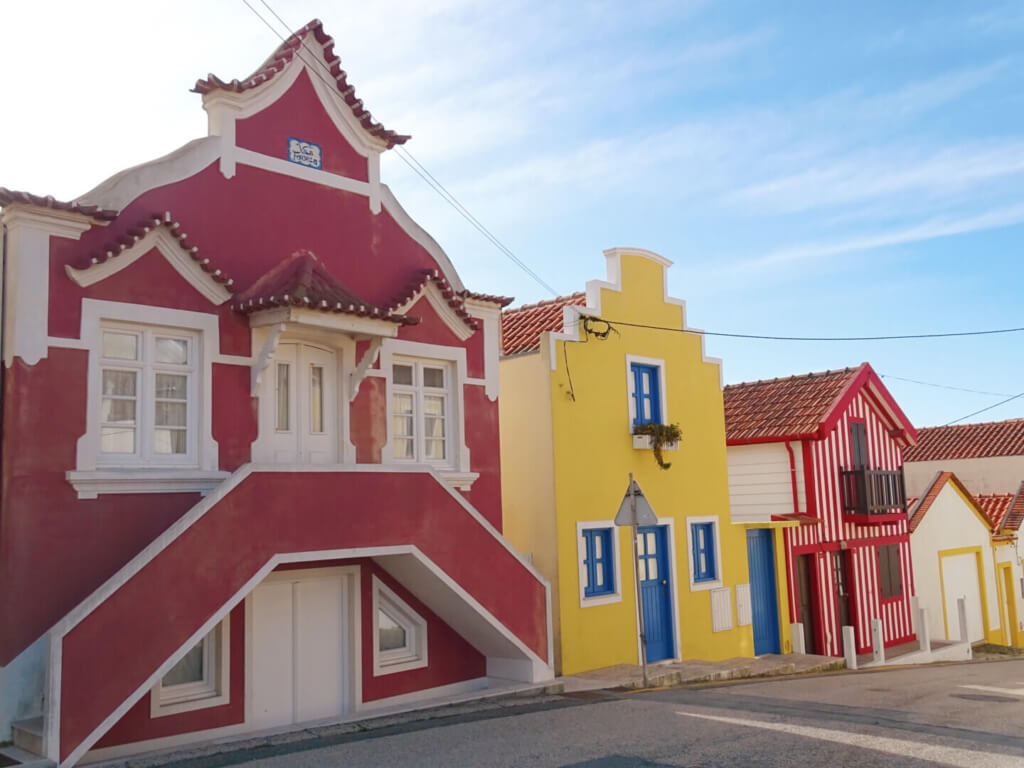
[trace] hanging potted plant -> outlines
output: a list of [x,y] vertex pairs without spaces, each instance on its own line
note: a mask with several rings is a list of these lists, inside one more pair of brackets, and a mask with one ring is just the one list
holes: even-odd
[[[681,430],[678,424],[662,424],[652,422],[633,426],[634,448],[645,448],[650,447],[659,466],[663,469],[670,469],[671,462],[665,462],[662,453],[662,449],[675,450],[681,437]],[[642,442],[634,439],[638,437],[647,437],[646,441]]]

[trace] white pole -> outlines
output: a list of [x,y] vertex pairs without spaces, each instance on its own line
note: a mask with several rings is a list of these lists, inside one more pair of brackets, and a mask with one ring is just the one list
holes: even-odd
[[633,474],[629,473],[629,489],[632,517],[632,535],[634,579],[636,590],[636,601],[639,618],[639,641],[644,689],[649,686],[646,656],[646,638],[638,563],[639,557],[637,543],[638,529],[636,499],[633,484]]

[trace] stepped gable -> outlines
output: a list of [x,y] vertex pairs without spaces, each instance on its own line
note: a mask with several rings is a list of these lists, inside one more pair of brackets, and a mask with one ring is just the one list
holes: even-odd
[[136,244],[155,228],[164,227],[178,241],[178,245],[215,281],[221,284],[230,291],[234,291],[234,281],[215,265],[209,257],[201,256],[198,246],[189,242],[187,233],[183,231],[182,225],[174,219],[170,211],[166,211],[162,214],[152,214],[142,219],[133,227],[111,242],[78,260],[72,267],[79,270],[85,270],[104,263],[115,258]]
[[372,136],[385,142],[388,149],[403,144],[410,139],[409,135],[398,134],[375,121],[360,99],[356,97],[354,86],[350,85],[347,79],[348,75],[340,66],[340,58],[333,51],[333,38],[325,33],[320,20],[314,19],[286,39],[257,70],[242,80],[225,81],[211,73],[204,79],[199,79],[192,90],[203,95],[219,90],[240,93],[263,85],[284,69],[302,47],[303,42],[310,34],[323,48],[323,66],[318,66],[316,61],[307,62],[313,75],[334,81],[341,97],[365,131]]
[[563,330],[563,309],[568,306],[586,306],[586,292],[577,292],[569,295],[505,310],[502,314],[502,352],[505,356],[539,351],[541,334],[546,331],[558,332]]
[[118,212],[92,205],[82,205],[75,201],[66,202],[57,200],[51,196],[40,196],[28,192],[11,190],[0,186],[0,207],[20,203],[62,211],[80,214],[99,221],[111,221],[117,217]]
[[868,364],[863,363],[859,367],[729,385],[723,389],[727,440],[747,440],[761,438],[781,438],[812,435],[844,392]]
[[410,326],[419,322],[418,318],[400,315],[362,300],[335,278],[311,251],[303,249],[297,251],[263,275],[251,286],[239,295],[232,307],[236,311],[246,314],[278,307],[296,307],[384,320]]
[[918,433],[918,444],[906,450],[905,461],[916,462],[1024,455],[1024,419],[1011,419],[1004,421],[921,428]]

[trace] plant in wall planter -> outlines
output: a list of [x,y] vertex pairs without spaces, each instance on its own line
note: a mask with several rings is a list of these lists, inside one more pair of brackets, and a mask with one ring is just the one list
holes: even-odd
[[659,466],[663,469],[670,469],[671,463],[665,462],[662,453],[663,448],[675,448],[681,438],[681,430],[678,424],[647,423],[640,425],[634,425],[632,434],[636,437],[647,437],[650,445],[642,445],[634,438],[634,447],[650,447]]

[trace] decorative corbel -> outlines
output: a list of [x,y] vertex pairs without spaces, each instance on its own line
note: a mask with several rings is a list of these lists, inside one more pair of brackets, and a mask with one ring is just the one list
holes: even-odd
[[256,396],[261,382],[263,374],[273,360],[280,337],[285,329],[285,323],[280,323],[270,327],[269,333],[263,345],[258,358],[251,370],[251,396]]
[[378,357],[382,346],[382,338],[376,337],[370,341],[369,347],[357,365],[355,369],[349,376],[349,401],[352,402],[357,395],[362,381],[365,378],[370,366],[374,364]]

